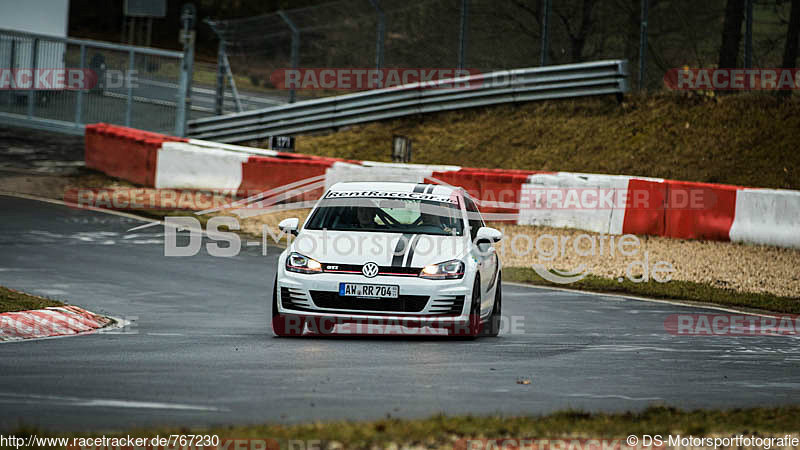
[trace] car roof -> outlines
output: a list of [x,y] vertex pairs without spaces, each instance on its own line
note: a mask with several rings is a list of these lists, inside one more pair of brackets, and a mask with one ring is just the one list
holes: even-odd
[[424,193],[449,196],[454,193],[463,194],[463,190],[459,188],[440,185],[421,183],[397,182],[338,182],[329,188],[329,191],[334,192],[363,191],[411,192]]

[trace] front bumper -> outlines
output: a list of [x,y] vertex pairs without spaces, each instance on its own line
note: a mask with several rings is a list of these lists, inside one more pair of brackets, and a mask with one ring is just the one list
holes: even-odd
[[[301,274],[287,271],[281,266],[277,284],[278,309],[281,314],[309,317],[332,318],[339,322],[399,322],[410,326],[421,325],[433,326],[457,323],[465,323],[468,319],[472,285],[466,277],[456,280],[431,280],[415,277],[386,276],[380,275],[371,279],[359,274],[344,275],[331,273]],[[399,286],[399,299],[366,299],[355,297],[338,297],[339,284],[343,282],[394,285]]]

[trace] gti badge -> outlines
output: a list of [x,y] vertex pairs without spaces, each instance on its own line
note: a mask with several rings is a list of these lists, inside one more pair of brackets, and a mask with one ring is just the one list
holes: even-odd
[[378,273],[379,272],[379,268],[377,264],[373,262],[370,262],[365,264],[362,268],[362,272],[365,277],[371,278],[375,277]]

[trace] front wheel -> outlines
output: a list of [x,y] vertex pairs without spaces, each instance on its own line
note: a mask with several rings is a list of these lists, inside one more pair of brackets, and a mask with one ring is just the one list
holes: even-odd
[[476,276],[473,287],[472,292],[467,325],[466,329],[461,325],[454,326],[452,334],[456,336],[470,340],[472,340],[479,336],[481,331],[482,325],[480,317],[480,305],[481,301],[480,288],[480,279]]
[[293,337],[302,335],[305,324],[304,318],[293,315],[280,314],[278,308],[277,281],[277,275],[276,275],[273,289],[272,312],[272,318],[271,323],[274,334],[278,337]]
[[502,303],[501,274],[498,274],[496,282],[497,283],[496,287],[495,296],[492,312],[482,330],[482,336],[492,337],[496,337],[499,335],[501,326]]

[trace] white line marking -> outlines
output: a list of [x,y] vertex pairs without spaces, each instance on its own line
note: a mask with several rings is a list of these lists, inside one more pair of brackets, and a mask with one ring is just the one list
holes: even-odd
[[771,314],[748,311],[728,307],[724,307],[705,303],[699,304],[686,301],[676,300],[654,299],[650,298],[619,294],[607,293],[547,286],[540,286],[508,281],[503,281],[503,284],[511,285],[526,288],[542,290],[554,290],[568,293],[595,296],[602,296],[640,301],[673,305],[699,309],[709,309],[740,314],[764,317],[777,317],[778,313]]
[[0,403],[36,403],[53,404],[71,406],[125,408],[148,409],[186,410],[193,411],[228,411],[227,409],[201,405],[196,405],[173,403],[138,401],[134,400],[81,398],[63,396],[27,394],[0,393]]
[[618,399],[636,401],[652,401],[663,400],[663,398],[657,397],[631,397],[623,395],[604,395],[588,394],[576,393],[574,394],[567,394],[568,397],[580,397],[596,399]]
[[160,222],[150,222],[152,223],[147,223],[142,225],[131,228],[127,230],[128,233],[151,227],[160,224]]

